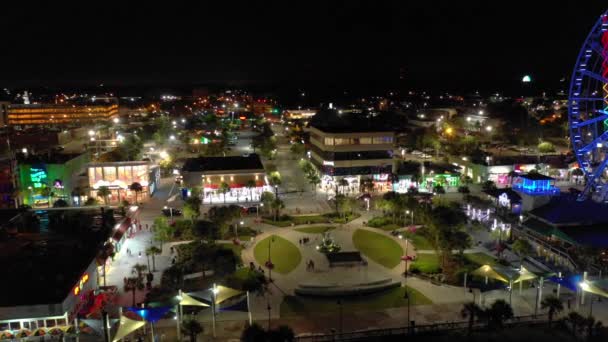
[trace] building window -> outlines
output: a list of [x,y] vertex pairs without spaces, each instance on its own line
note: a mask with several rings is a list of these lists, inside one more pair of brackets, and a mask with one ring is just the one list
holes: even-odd
[[363,137],[359,138],[359,143],[363,145],[366,144],[372,144],[372,138],[370,137]]
[[324,140],[324,145],[326,145],[330,146],[334,145],[334,138],[332,138],[326,137]]
[[116,176],[116,168],[114,167],[104,167],[104,180],[109,182],[113,182],[117,179]]
[[351,139],[345,138],[336,138],[334,139],[335,145],[346,145],[351,144]]
[[392,137],[374,137],[373,140],[373,144],[388,144],[392,143]]

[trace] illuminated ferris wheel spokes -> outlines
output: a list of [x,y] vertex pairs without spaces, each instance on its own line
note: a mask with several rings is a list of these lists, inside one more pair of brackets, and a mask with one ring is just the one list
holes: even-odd
[[585,198],[593,192],[595,199],[604,200],[608,197],[608,179],[606,172],[608,161],[606,153],[608,146],[608,15],[604,12],[587,37],[579,54],[574,70],[570,86],[569,103],[569,113],[570,135],[572,146],[580,167],[584,171],[587,181],[586,186],[581,198]]

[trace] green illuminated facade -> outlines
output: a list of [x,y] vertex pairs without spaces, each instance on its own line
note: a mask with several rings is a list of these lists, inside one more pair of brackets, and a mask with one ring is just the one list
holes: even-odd
[[52,201],[62,198],[70,203],[71,194],[76,186],[78,176],[84,172],[86,165],[90,160],[90,155],[87,153],[78,155],[62,155],[59,157],[50,158],[40,157],[29,157],[23,160],[18,161],[18,175],[19,189],[21,189],[21,203],[32,206],[37,205],[48,205],[49,198],[45,196],[45,188],[49,188],[53,194]]

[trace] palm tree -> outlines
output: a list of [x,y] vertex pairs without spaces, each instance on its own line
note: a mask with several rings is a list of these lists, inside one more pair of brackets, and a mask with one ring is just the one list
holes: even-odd
[[249,191],[250,197],[253,199],[252,189],[256,187],[256,182],[253,180],[251,179],[247,181],[245,185],[246,187]]
[[561,301],[555,296],[552,295],[545,298],[541,301],[541,309],[547,309],[548,311],[548,317],[549,325],[550,327],[555,314],[559,314],[563,309],[563,305]]
[[511,305],[502,299],[498,299],[492,304],[490,308],[485,311],[485,313],[487,316],[489,325],[496,328],[501,329],[505,320],[507,320],[513,317],[513,311]]
[[585,318],[577,312],[573,311],[572,311],[568,314],[567,319],[570,323],[572,326],[572,330],[576,335],[577,331],[579,334],[583,327],[584,329],[584,324]]
[[[342,188],[342,193],[344,193],[344,187],[348,187],[349,185],[349,181],[343,178],[338,181],[337,185]],[[336,196],[338,194],[337,190],[336,192]]]
[[284,202],[280,199],[276,198],[271,202],[271,207],[274,211],[275,215],[274,214],[275,220],[277,222],[280,212],[281,209],[285,208]]
[[205,331],[204,330],[203,326],[196,320],[194,319],[190,319],[183,322],[182,323],[182,332],[190,337],[190,341],[192,342],[196,342],[197,340],[197,336]]
[[144,275],[148,268],[146,265],[140,264],[136,264],[134,265],[133,266],[131,272],[132,275],[136,275],[139,278],[144,279]]
[[316,196],[317,187],[321,182],[321,180],[318,174],[316,173],[312,174],[311,174],[308,179],[312,187],[315,194]]
[[462,309],[461,311],[461,315],[463,318],[467,318],[469,319],[468,324],[468,332],[469,336],[472,332],[474,323],[476,317],[478,318],[482,315],[482,310],[478,305],[473,302],[469,302],[464,304]]
[[225,204],[226,202],[226,193],[230,191],[230,187],[228,183],[222,182],[219,187],[218,190],[219,193],[223,194],[224,202]]
[[129,277],[124,279],[124,291],[127,292],[131,291],[132,293],[132,306],[136,306],[135,295],[136,291],[138,290],[142,291],[145,287],[144,282],[142,277]]
[[271,209],[271,205],[273,201],[275,196],[270,192],[266,191],[262,193],[260,197],[260,201],[263,205],[263,208],[267,209]]
[[130,190],[134,192],[135,192],[136,197],[135,199],[135,203],[138,203],[138,196],[143,190],[143,186],[138,182],[133,182],[129,187]]
[[105,206],[106,204],[107,206],[107,199],[111,192],[109,188],[106,186],[100,186],[97,191],[97,196],[103,198]]
[[146,255],[152,257],[152,271],[155,272],[155,255],[158,255],[162,253],[162,250],[159,248],[155,246],[152,246],[146,249]]

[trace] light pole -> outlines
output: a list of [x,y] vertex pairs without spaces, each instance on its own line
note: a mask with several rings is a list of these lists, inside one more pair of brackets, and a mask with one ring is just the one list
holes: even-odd
[[234,230],[235,240],[238,240],[238,224],[242,225],[241,226],[245,223],[242,221],[241,221],[237,224],[236,222],[234,225]]
[[411,210],[406,210],[406,215],[410,215],[411,219],[411,225],[415,224],[414,223],[413,216],[414,218],[414,212],[413,210],[409,211]]
[[268,331],[270,331],[271,325],[271,307],[269,301],[267,305],[268,315]]
[[337,304],[338,304],[339,312],[339,333],[342,334],[343,332],[343,316],[342,303],[341,299],[338,299]]
[[366,210],[369,211],[370,209],[370,199],[366,197],[365,198],[366,206]]
[[264,203],[259,203],[256,207],[257,211],[256,209],[256,217],[259,217],[259,211],[260,207],[263,207],[264,205]]
[[275,239],[274,238],[274,234],[269,241],[268,248],[268,262],[267,266],[269,270],[269,282],[272,282],[271,272],[272,272],[273,265],[271,261],[271,246]]
[[408,321],[407,325],[408,329],[408,333],[409,333],[409,329],[411,325],[410,314],[410,297],[407,288],[405,288],[404,297],[405,300],[407,300],[407,321]]
[[170,214],[170,218],[173,219],[172,209],[173,209],[172,207],[164,206],[165,211],[167,209],[169,209]]
[[216,286],[216,284],[213,284],[212,292],[213,296],[212,301],[213,299],[212,306],[212,314],[213,332],[213,336],[215,339],[216,335],[216,321],[215,317],[216,303],[217,294],[219,293],[219,289]]
[[470,292],[473,296],[473,303],[476,304],[476,298],[475,293],[472,288],[469,288],[469,294]]

